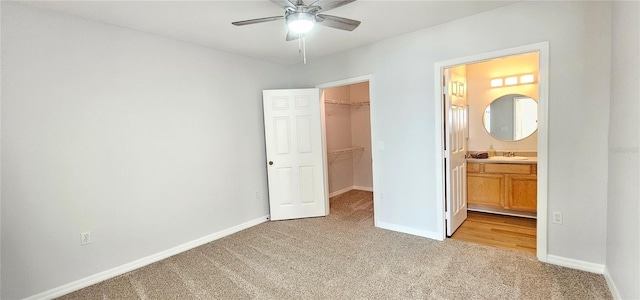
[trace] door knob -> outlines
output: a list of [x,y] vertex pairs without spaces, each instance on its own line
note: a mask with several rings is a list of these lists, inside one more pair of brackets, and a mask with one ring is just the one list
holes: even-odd
[[269,161],[268,163],[269,165],[273,165],[273,161]]

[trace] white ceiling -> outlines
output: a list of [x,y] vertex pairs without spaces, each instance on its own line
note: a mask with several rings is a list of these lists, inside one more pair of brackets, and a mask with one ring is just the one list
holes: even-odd
[[[264,17],[284,15],[284,10],[267,0],[253,1],[235,1],[51,1],[23,2],[35,7],[46,8],[103,22],[171,38],[211,48],[287,65],[301,63],[301,58],[298,52],[298,41],[285,42],[287,29],[283,20],[239,27],[230,23],[234,21]],[[353,33],[317,25],[307,37],[307,59],[332,54],[479,13],[515,3],[511,1],[383,1],[360,0],[326,12],[328,14],[359,20],[363,22]]]

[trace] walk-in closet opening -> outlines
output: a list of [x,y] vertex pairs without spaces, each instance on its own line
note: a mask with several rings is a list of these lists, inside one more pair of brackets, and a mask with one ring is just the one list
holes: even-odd
[[373,225],[373,183],[372,160],[370,104],[370,94],[369,81],[323,89],[322,100],[324,106],[324,120],[326,141],[328,190],[331,206],[345,204],[355,211],[367,211]]

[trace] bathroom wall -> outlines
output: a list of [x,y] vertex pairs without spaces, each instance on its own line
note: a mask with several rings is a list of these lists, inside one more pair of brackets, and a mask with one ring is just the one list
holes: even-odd
[[449,91],[452,96],[451,99],[451,103],[454,105],[463,106],[467,105],[467,80],[466,75],[467,71],[467,65],[461,65],[449,69],[449,80],[450,82]]
[[[467,90],[469,110],[469,132],[468,147],[469,151],[487,151],[492,144],[496,151],[512,151],[516,150],[527,151],[537,151],[537,131],[530,136],[520,141],[504,141],[491,136],[484,127],[483,117],[486,107],[494,100],[504,95],[513,94],[521,94],[532,98],[537,101],[538,95],[537,75],[538,71],[538,53],[533,53],[510,57],[479,63],[467,65],[467,78],[468,86]],[[489,83],[493,78],[524,74],[535,73],[537,83],[512,86],[507,86],[492,88]]]

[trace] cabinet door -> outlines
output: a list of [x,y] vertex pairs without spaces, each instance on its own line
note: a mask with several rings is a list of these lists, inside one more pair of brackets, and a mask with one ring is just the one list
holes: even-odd
[[517,210],[536,212],[537,208],[537,179],[535,175],[505,175],[507,200],[506,208]]
[[468,204],[488,206],[503,208],[504,204],[504,175],[486,174],[468,174],[467,180],[468,194],[467,196]]

